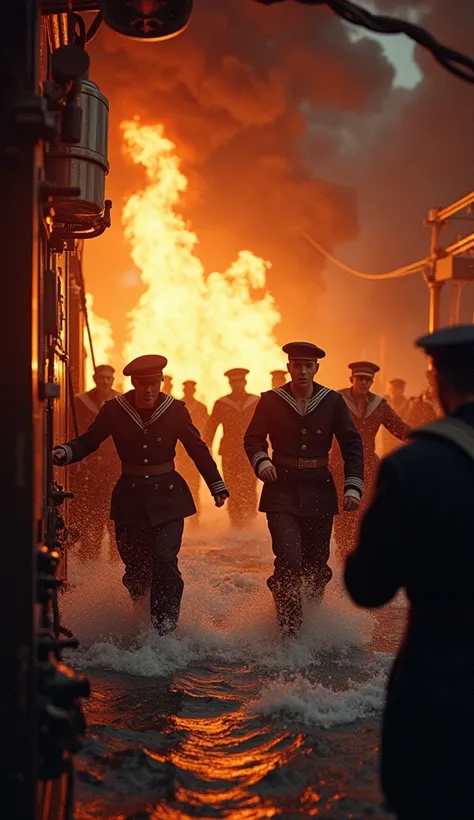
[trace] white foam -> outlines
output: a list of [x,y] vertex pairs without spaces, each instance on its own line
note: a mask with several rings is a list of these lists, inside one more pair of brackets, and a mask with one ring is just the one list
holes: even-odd
[[100,561],[82,566],[72,557],[70,563],[70,580],[77,586],[62,600],[63,622],[79,636],[83,647],[79,654],[74,653],[74,663],[86,667],[95,667],[142,676],[169,675],[198,662],[217,662],[247,664],[273,672],[286,669],[301,670],[319,664],[327,653],[332,653],[332,662],[350,663],[349,653],[355,648],[360,650],[371,641],[373,620],[370,614],[353,606],[341,585],[339,568],[335,567],[335,576],[328,589],[323,606],[317,609],[306,606],[304,627],[299,640],[285,646],[281,642],[277,632],[273,602],[265,581],[271,570],[272,557],[268,533],[261,518],[254,529],[231,531],[213,509],[209,522],[196,530],[187,528],[180,557],[180,565],[185,584],[180,621],[176,633],[160,638],[149,625],[148,618],[134,612],[127,593],[121,582],[123,567],[121,563],[110,564],[105,547]]
[[266,716],[278,714],[307,725],[321,727],[326,729],[334,726],[347,724],[363,719],[379,715],[384,705],[387,673],[386,669],[391,657],[381,655],[372,666],[373,675],[363,683],[357,683],[348,678],[346,689],[336,689],[311,680],[299,672],[290,678],[281,677],[265,686],[258,699],[252,705],[253,711]]

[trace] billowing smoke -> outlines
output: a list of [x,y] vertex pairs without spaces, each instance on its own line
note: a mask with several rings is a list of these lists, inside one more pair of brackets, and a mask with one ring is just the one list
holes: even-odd
[[[343,363],[362,355],[378,358],[380,336],[386,334],[390,368],[405,366],[394,351],[411,351],[411,338],[425,328],[425,287],[418,281],[366,285],[332,269],[323,276],[323,260],[299,239],[294,225],[301,225],[323,244],[351,262],[378,271],[425,254],[430,238],[420,224],[428,209],[462,195],[472,186],[469,155],[472,142],[474,89],[442,71],[429,57],[416,55],[425,79],[413,90],[394,88],[394,70],[377,42],[367,39],[350,42],[350,28],[326,10],[288,2],[267,8],[246,0],[197,0],[190,28],[180,38],[152,46],[128,41],[103,28],[91,47],[92,75],[111,102],[111,175],[107,193],[114,200],[116,229],[88,246],[88,285],[95,296],[98,311],[112,320],[119,348],[125,337],[125,313],[134,305],[140,292],[118,224],[122,199],[137,188],[137,170],[126,162],[121,151],[119,123],[137,113],[145,123],[163,122],[166,134],[176,143],[190,184],[185,206],[200,240],[200,255],[208,270],[223,270],[243,247],[273,262],[268,282],[282,315],[278,338],[309,337],[326,347],[330,355],[325,373],[334,382],[344,375]],[[469,50],[469,0],[435,0],[423,21],[443,40]],[[408,11],[409,3],[379,2],[380,9]],[[409,375],[416,375],[423,365],[414,364]],[[113,304],[107,301],[114,286]]]

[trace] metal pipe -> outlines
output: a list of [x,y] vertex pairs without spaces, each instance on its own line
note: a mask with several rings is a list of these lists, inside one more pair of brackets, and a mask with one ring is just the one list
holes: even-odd
[[474,192],[471,192],[461,199],[454,203],[442,209],[436,209],[437,216],[437,220],[442,221],[447,219],[454,214],[466,208],[470,205],[474,204]]
[[467,236],[448,246],[444,249],[444,253],[449,256],[456,256],[464,253],[474,247],[474,233],[472,233]]

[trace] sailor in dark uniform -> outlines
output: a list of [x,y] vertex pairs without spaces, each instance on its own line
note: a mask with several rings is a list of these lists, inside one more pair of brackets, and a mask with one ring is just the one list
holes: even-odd
[[[301,586],[305,580],[309,595],[317,601],[321,600],[332,573],[328,565],[333,518],[338,509],[336,489],[328,466],[328,456],[334,435],[339,443],[345,464],[345,485],[343,509],[354,512],[359,506],[363,488],[363,454],[361,437],[352,422],[344,400],[340,394],[313,381],[325,352],[313,344],[302,342],[286,344],[282,351],[288,354],[291,383],[280,388],[263,393],[244,438],[247,455],[256,473],[264,483],[259,510],[266,512],[275,557],[274,572],[267,582],[275,601],[278,620],[284,635],[296,635],[302,623]],[[273,451],[271,459],[268,450],[268,437]]]
[[382,751],[382,783],[386,798],[401,820],[465,820],[472,815],[472,775],[474,768],[474,373],[474,325],[452,327],[421,338],[417,344],[432,356],[439,398],[446,417],[412,433],[413,443],[389,455],[381,464],[375,497],[363,520],[357,549],[347,560],[345,578],[348,591],[358,605],[371,608],[387,604],[402,587],[407,593],[410,609],[406,635],[391,674],[384,720]]
[[270,373],[272,380],[272,389],[277,389],[283,386],[287,383],[288,377],[288,372],[281,370],[275,370]]
[[222,458],[222,467],[224,479],[231,492],[228,506],[232,527],[241,528],[251,523],[257,513],[257,484],[255,476],[247,460],[243,447],[243,437],[250,421],[259,397],[247,392],[246,385],[248,370],[241,368],[233,368],[224,374],[229,381],[231,393],[217,400],[214,405],[206,430],[205,440],[211,449],[217,429],[221,424],[223,433],[219,453]]
[[112,435],[122,466],[122,474],[112,494],[111,517],[115,521],[118,550],[125,565],[124,583],[133,600],[139,600],[150,591],[151,622],[162,634],[176,627],[184,583],[178,568],[178,557],[185,519],[197,511],[187,484],[173,467],[177,440],[181,441],[206,482],[218,508],[229,495],[209,451],[192,422],[184,403],[160,392],[164,368],[167,362],[163,356],[140,356],[126,366],[123,373],[131,378],[134,389],[107,402],[85,434],[53,450],[53,461],[58,465],[78,462],[94,452],[105,439]]
[[[176,463],[178,471],[185,479],[192,493],[196,506],[198,514],[191,519],[194,524],[197,525],[200,511],[200,495],[201,477],[194,463],[187,453],[182,445],[178,442],[176,454]],[[201,435],[204,435],[209,418],[209,414],[206,405],[199,401],[195,397],[197,383],[189,379],[183,383],[183,400],[194,424]]]
[[[117,555],[114,528],[110,518],[110,499],[112,491],[120,475],[120,463],[112,440],[104,442],[86,463],[77,465],[71,470],[70,487],[75,496],[74,503],[69,506],[68,524],[71,530],[77,530],[79,538],[79,556],[82,561],[98,558],[101,550],[104,528],[107,527],[110,543],[110,558],[114,561]],[[76,395],[74,403],[79,433],[84,433],[92,423],[105,402],[120,394],[113,389],[114,379],[114,368],[109,365],[98,365],[95,370],[93,377],[96,386],[92,390]]]

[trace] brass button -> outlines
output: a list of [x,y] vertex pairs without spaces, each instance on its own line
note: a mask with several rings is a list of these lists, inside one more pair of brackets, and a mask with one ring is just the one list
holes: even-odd
[[148,445],[146,444],[144,444],[142,445],[143,449],[147,449]]
[[169,489],[172,490],[174,489],[174,485],[172,483],[170,486],[169,484]]
[[306,450],[307,448],[305,444],[304,443],[301,447],[302,450]]
[[322,431],[323,430],[319,429],[315,432],[317,432],[317,435],[321,435],[322,433]]
[[146,457],[143,461],[144,464],[148,464],[148,460]]
[[307,430],[303,428],[301,431],[302,434],[305,435],[307,434]]
[[148,477],[150,476],[146,475],[143,477],[147,480],[150,478]]
[[160,438],[159,436],[157,439],[158,442],[161,442],[162,440],[161,436]]

